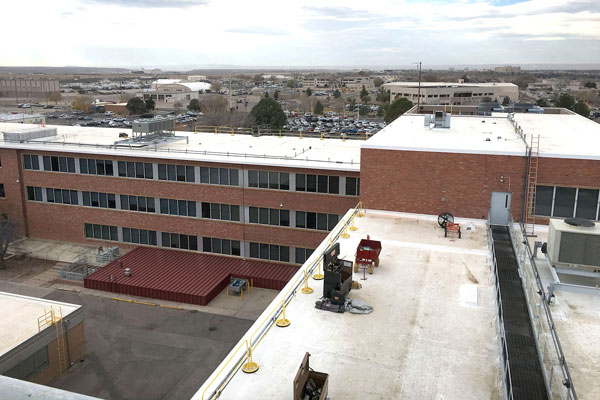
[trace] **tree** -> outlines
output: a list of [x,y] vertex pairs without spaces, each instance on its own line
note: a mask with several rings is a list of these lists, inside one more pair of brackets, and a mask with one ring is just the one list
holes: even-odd
[[78,110],[83,112],[88,113],[91,111],[92,107],[92,99],[88,96],[82,96],[80,95],[75,98],[72,102],[72,107],[74,110]]
[[380,105],[377,111],[377,116],[380,117],[384,117],[386,111],[388,107],[388,104],[382,104],[384,105]]
[[138,97],[134,97],[128,101],[126,107],[128,111],[132,114],[141,114],[146,112],[147,111],[146,106],[146,104],[143,99],[142,99]]
[[228,101],[222,96],[218,94],[210,94],[205,96],[205,97],[201,103],[201,108],[204,113],[211,113],[213,114],[226,112],[228,107]]
[[277,90],[275,90],[273,94],[273,98],[276,100],[278,100],[279,96],[279,91]]
[[120,101],[121,103],[125,102],[124,103],[128,102],[131,98],[135,97],[135,95],[131,93],[121,93],[120,96]]
[[199,100],[197,99],[192,99],[187,107],[188,110],[198,112],[201,110],[201,106]]
[[335,89],[333,93],[334,98],[336,98],[336,99],[341,97],[341,94],[339,90],[337,89]]
[[390,101],[390,91],[388,91],[382,88],[378,93],[376,99],[376,100],[385,104],[388,104]]
[[439,77],[435,74],[431,72],[423,74],[422,81],[427,82],[438,82],[440,81]]
[[597,87],[596,83],[594,82],[586,82],[584,85],[584,87],[589,88],[596,89]]
[[543,99],[539,99],[536,101],[536,105],[540,107],[546,107],[548,106],[547,102]]
[[364,85],[362,85],[362,88],[360,94],[360,95],[361,100],[364,96],[365,97],[369,95],[369,93],[366,89]]
[[60,92],[54,91],[48,93],[48,100],[50,101],[54,101],[56,106],[58,101],[62,100],[62,95]]
[[413,107],[413,103],[405,98],[400,98],[392,103],[385,112],[384,121],[388,124]]
[[279,103],[273,99],[269,98],[265,98],[260,100],[253,108],[250,113],[257,125],[268,125],[272,128],[279,129],[288,121]]
[[368,115],[370,111],[370,107],[366,105],[361,105],[359,109],[359,114],[360,116],[364,116]]
[[265,98],[269,98],[269,94],[268,91],[266,91],[264,97]]
[[367,103],[371,102],[371,96],[367,95],[368,96],[361,97],[361,102],[362,100],[363,104],[369,104]]
[[296,81],[294,80],[288,80],[287,83],[287,87],[291,88],[295,88],[296,86]]
[[504,106],[508,106],[510,103],[510,98],[508,97],[504,97],[502,104]]
[[350,101],[349,106],[350,104],[350,110],[354,110],[354,109],[356,105],[356,100],[355,98],[351,98]]
[[155,106],[155,101],[152,99],[146,99],[145,102],[147,110],[154,110],[156,105]]
[[376,87],[380,87],[384,82],[382,81],[384,80],[378,77],[375,77],[373,80],[373,82]]
[[211,90],[216,93],[219,93],[222,87],[220,83],[216,82],[212,83],[211,84]]
[[572,111],[573,111],[578,114],[587,118],[589,118],[590,114],[590,110],[588,106],[582,101],[579,101],[573,106]]
[[183,106],[183,105],[182,101],[176,101],[174,104],[175,110],[179,112]]
[[530,85],[528,84],[534,83],[538,80],[536,77],[530,74],[521,74],[518,78],[513,81],[513,83],[517,85],[521,90],[525,90]]
[[312,90],[309,88],[307,88],[306,90],[306,94],[309,98],[312,94]]
[[314,113],[320,115],[324,114],[323,113],[324,108],[323,105],[320,100],[317,100],[314,107]]
[[576,102],[573,96],[567,93],[561,93],[559,97],[555,104],[558,107],[565,108],[569,110],[572,110]]
[[2,218],[0,221],[0,269],[6,269],[5,259],[7,252],[8,246],[16,237],[16,226],[12,221],[7,218]]

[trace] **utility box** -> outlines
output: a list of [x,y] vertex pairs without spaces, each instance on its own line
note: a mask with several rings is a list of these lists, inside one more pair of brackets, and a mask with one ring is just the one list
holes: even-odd
[[[308,397],[308,400],[324,400],[327,398],[328,390],[328,374],[311,370],[309,366],[309,360],[310,354],[306,352],[293,383],[293,400],[304,400]],[[315,384],[307,386],[308,381],[311,381]]]
[[323,297],[330,299],[332,304],[340,305],[344,305],[347,296],[351,290],[352,280],[352,262],[338,258],[340,251],[340,246],[338,242],[325,251],[323,255],[324,275]]

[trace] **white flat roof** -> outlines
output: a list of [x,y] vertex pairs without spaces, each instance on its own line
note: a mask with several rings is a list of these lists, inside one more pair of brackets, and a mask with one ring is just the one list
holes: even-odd
[[[374,308],[372,314],[360,315],[348,313],[341,314],[315,309],[315,303],[322,295],[323,281],[308,280],[314,290],[312,294],[297,294],[286,308],[286,317],[292,324],[285,328],[272,327],[253,351],[253,359],[260,367],[255,374],[236,373],[218,399],[287,398],[292,394],[293,381],[305,352],[310,352],[310,367],[316,371],[329,373],[329,396],[333,399],[484,399],[500,397],[499,355],[495,324],[494,298],[485,225],[483,221],[471,221],[475,230],[467,230],[467,222],[462,225],[463,237],[454,241],[446,238],[435,217],[419,216],[368,210],[366,216],[355,220],[358,230],[347,239],[340,239],[342,258],[352,260],[359,240],[370,234],[371,239],[382,241],[381,262],[375,273],[362,280],[363,272],[355,273],[353,279],[362,284],[362,288],[350,292],[349,298],[362,300]],[[281,293],[257,321],[242,340],[247,339],[259,326],[281,299]],[[201,399],[204,385],[192,399]],[[204,398],[216,388],[210,386]],[[216,382],[225,378],[221,375]]]
[[[397,119],[364,143],[362,148],[459,153],[464,153],[525,156],[526,148],[524,140],[515,132],[515,128],[507,118],[507,114],[488,116],[451,115],[450,128],[430,128],[424,125],[424,115],[406,114]],[[532,136],[540,134],[540,157],[586,159],[600,160],[600,124],[573,113],[567,114],[550,114],[516,113],[514,118],[523,131],[528,144]]]
[[[157,149],[152,145],[141,149],[117,148],[108,147],[120,140],[119,133],[124,132],[131,136],[132,129],[118,128],[86,127],[47,125],[57,128],[57,137],[35,139],[26,143],[8,142],[0,142],[0,148],[13,148],[113,156],[125,156],[180,160],[302,168],[348,171],[359,171],[361,140],[328,139],[267,136],[256,137],[244,134],[237,134],[233,136],[229,134],[199,133],[176,131],[175,135],[189,139],[189,144],[184,140],[158,145]],[[13,124],[8,123],[0,125],[0,131],[9,131],[37,127],[32,124]]]
[[65,317],[82,306],[65,303],[2,292],[0,292],[0,303],[2,307],[3,316],[0,319],[0,357],[30,338],[38,334],[38,318],[42,316],[45,311],[50,311],[51,307],[57,308],[60,307],[64,318]]
[[492,154],[516,155],[521,156],[525,155],[525,145],[522,139],[515,133],[512,125],[506,117],[487,117],[451,115],[450,128],[430,128],[424,125],[424,115],[403,115],[394,121],[365,142],[361,147],[365,148],[458,153]]
[[[420,84],[421,88],[441,88],[464,87],[466,88],[471,87],[516,87],[518,86],[512,83],[497,82],[475,83],[442,82],[421,82]],[[383,85],[392,86],[419,87],[419,82],[390,82]]]
[[[0,114],[0,121],[16,121],[33,118],[40,118],[44,117],[43,115],[39,114],[30,114],[26,113],[10,114],[6,113],[4,114]],[[18,124],[21,125],[23,124]]]

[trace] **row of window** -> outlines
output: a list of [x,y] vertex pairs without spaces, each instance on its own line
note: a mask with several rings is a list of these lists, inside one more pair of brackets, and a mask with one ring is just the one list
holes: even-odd
[[4,375],[12,378],[25,380],[33,378],[49,365],[48,347],[46,345],[34,353],[6,372]]
[[162,240],[162,246],[165,247],[175,248],[198,251],[198,243],[197,236],[182,234],[162,232],[161,234]]
[[99,175],[110,176],[114,175],[113,165],[113,161],[109,160],[93,159],[79,158],[80,169],[80,173],[83,174]]
[[290,258],[290,250],[289,246],[283,246],[271,244],[260,243],[250,242],[250,258],[258,258],[268,260],[289,262]]
[[564,217],[577,217],[594,220],[600,219],[598,214],[599,200],[599,189],[588,189],[565,187],[544,186],[540,185],[536,187],[536,197],[535,214],[541,216]]
[[249,207],[249,222],[252,223],[281,226],[290,226],[290,210],[271,209],[269,208]]
[[118,231],[116,226],[111,226],[96,224],[84,223],[84,229],[85,237],[89,238],[114,241],[118,241]]
[[222,239],[218,238],[202,237],[203,245],[203,251],[208,252],[229,255],[241,256],[241,242],[236,240]]
[[196,217],[196,202],[194,201],[179,200],[173,199],[168,199],[160,198],[160,214],[166,214],[184,216]]
[[232,205],[215,203],[210,203],[202,202],[201,204],[202,218],[207,218],[223,220],[232,221],[240,221],[240,206],[236,205]]
[[156,213],[155,204],[155,199],[152,197],[139,196],[129,195],[120,195],[120,208],[123,210]]
[[263,188],[283,190],[289,190],[289,173],[284,173],[269,171],[264,171],[248,170],[248,187]]
[[339,220],[339,216],[335,214],[317,213],[312,212],[296,211],[296,228],[314,229],[327,231],[331,231],[337,224]]
[[[53,203],[65,204],[78,205],[78,198],[77,191],[63,189],[45,188],[47,200],[45,201]],[[43,196],[43,188],[39,187],[35,187],[27,186],[26,190],[28,200],[33,201],[44,201]]]
[[157,236],[156,231],[133,228],[127,228],[122,228],[123,236],[123,242],[139,244],[157,245]]
[[[296,191],[336,194],[340,194],[338,176],[303,174],[296,174]],[[290,173],[250,170],[248,178],[249,187],[283,190],[290,190]],[[239,186],[239,170],[226,168],[200,167],[200,183],[222,185]],[[185,182],[195,182],[195,167],[186,165],[158,164],[158,179],[163,180]],[[152,163],[118,161],[118,176],[123,177],[146,179],[154,179],[153,167]],[[80,173],[85,174],[114,176],[114,162],[110,160],[93,159],[79,158]],[[43,170],[48,171],[75,173],[75,158],[69,157],[43,156]],[[345,195],[359,196],[359,178],[347,177]],[[24,169],[40,170],[39,159],[37,155],[24,154]]]
[[118,161],[118,176],[123,177],[135,178],[144,179],[153,179],[153,167],[152,163],[132,162]]
[[83,191],[82,193],[83,205],[86,206],[116,209],[116,197],[114,194],[97,192],[93,192]]

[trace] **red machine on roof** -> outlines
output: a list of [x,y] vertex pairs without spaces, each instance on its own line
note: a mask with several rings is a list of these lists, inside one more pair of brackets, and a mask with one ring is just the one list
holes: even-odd
[[373,274],[374,268],[379,266],[379,256],[381,252],[382,248],[380,241],[370,240],[370,238],[367,234],[367,239],[362,239],[358,245],[355,257],[354,266],[354,273],[358,272],[360,268],[368,269],[369,274]]

